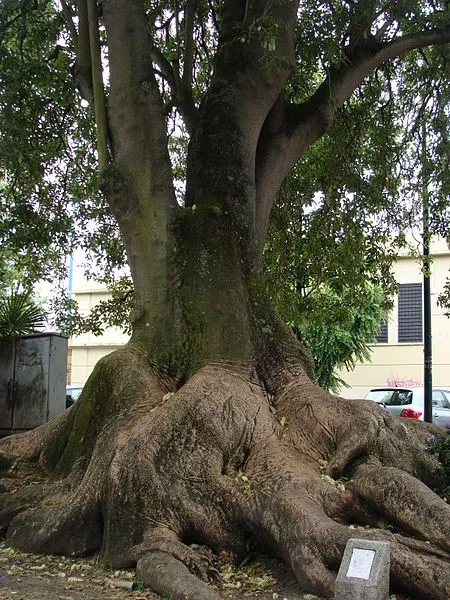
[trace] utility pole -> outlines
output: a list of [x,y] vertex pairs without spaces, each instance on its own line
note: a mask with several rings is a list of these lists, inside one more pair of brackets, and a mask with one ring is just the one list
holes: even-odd
[[428,184],[426,160],[426,130],[425,115],[422,114],[422,196],[423,230],[422,236],[423,246],[423,295],[424,317],[424,420],[430,424],[432,421],[432,336],[431,313],[431,299],[430,276],[431,267],[430,250],[430,228],[429,201]]

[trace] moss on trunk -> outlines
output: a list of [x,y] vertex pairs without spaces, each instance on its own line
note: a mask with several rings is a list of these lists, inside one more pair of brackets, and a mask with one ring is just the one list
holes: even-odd
[[[67,433],[66,449],[48,482],[1,495],[0,516],[8,544],[28,550],[80,555],[99,550],[105,560],[117,567],[139,565],[140,576],[159,592],[179,598],[180,573],[185,573],[191,590],[187,598],[209,597],[208,587],[196,583],[195,576],[208,577],[208,567],[196,550],[200,544],[243,560],[250,546],[284,559],[296,575],[301,590],[332,597],[334,578],[347,540],[354,535],[354,524],[362,526],[357,535],[391,541],[393,589],[434,600],[446,600],[450,586],[449,506],[416,478],[430,479],[434,464],[425,447],[430,426],[395,419],[372,403],[334,398],[316,387],[300,368],[296,376],[292,352],[285,369],[274,357],[271,395],[257,376],[257,363],[217,363],[202,367],[181,385],[161,376],[141,349],[132,345],[107,357],[99,364],[77,405],[65,413],[66,424],[58,429]],[[20,436],[0,442],[0,452],[4,455],[27,453]],[[163,564],[174,577],[159,577],[157,565]],[[41,455],[55,442],[42,436]],[[10,472],[14,463],[5,459],[2,463]],[[267,357],[264,372],[268,374],[270,362]]]

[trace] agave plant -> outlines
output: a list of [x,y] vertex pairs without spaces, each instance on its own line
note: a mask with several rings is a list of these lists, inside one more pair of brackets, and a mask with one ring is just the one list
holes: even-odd
[[34,301],[29,293],[13,291],[11,294],[0,297],[0,338],[6,338],[17,337],[34,331],[44,326],[45,315],[41,308]]

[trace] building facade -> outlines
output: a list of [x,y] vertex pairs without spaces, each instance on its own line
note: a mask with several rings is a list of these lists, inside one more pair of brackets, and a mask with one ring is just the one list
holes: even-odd
[[[395,265],[395,277],[399,285],[399,295],[395,298],[394,307],[387,322],[383,324],[376,344],[371,345],[372,359],[370,363],[358,363],[352,372],[343,371],[339,374],[350,387],[341,389],[341,396],[352,398],[364,397],[369,390],[374,387],[408,384],[423,385],[423,277],[420,260],[409,255],[399,255]],[[450,320],[437,305],[437,297],[441,293],[450,269],[450,252],[444,240],[433,242],[431,250],[433,259],[431,270],[432,336],[433,362],[433,386],[450,386]],[[99,359],[127,342],[129,337],[118,329],[108,328],[100,337],[89,333],[73,337],[69,341],[69,361],[70,383],[84,384]],[[88,314],[92,307],[100,301],[107,298],[107,292],[100,286],[96,286],[79,277],[72,292],[79,304],[79,309],[82,314]]]
[[[99,359],[115,350],[125,344],[128,340],[129,336],[123,333],[120,329],[114,328],[107,328],[102,335],[96,336],[91,333],[87,333],[75,336],[69,339],[68,366],[68,383],[73,384],[84,384],[91,373],[95,365]],[[86,281],[86,286],[81,285],[72,291],[73,297],[77,300],[80,314],[84,315],[88,315],[91,309],[101,301],[108,299],[108,294],[102,286],[93,286],[91,281],[89,287]]]
[[[350,387],[341,389],[340,395],[350,398],[364,397],[370,389],[376,387],[402,385],[423,385],[424,378],[423,291],[423,276],[420,259],[406,254],[398,256],[394,268],[395,278],[399,285],[399,294],[394,300],[394,306],[386,323],[382,324],[377,343],[371,345],[371,362],[357,364],[352,372],[344,370],[339,373],[342,378]],[[437,306],[437,299],[442,290],[450,270],[450,252],[444,240],[435,240],[431,246],[432,262],[430,275],[432,328],[433,385],[450,387],[450,319],[444,315],[444,310]]]

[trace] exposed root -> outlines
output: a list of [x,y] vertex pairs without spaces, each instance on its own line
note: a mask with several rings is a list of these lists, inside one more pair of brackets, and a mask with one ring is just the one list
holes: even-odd
[[86,556],[99,550],[102,531],[102,523],[99,509],[94,503],[87,501],[82,497],[78,497],[62,504],[30,509],[21,513],[11,521],[6,538],[9,545],[20,548],[28,552],[47,552],[71,556]]
[[444,600],[449,597],[450,583],[450,556],[427,542],[413,539],[383,531],[370,530],[357,535],[362,538],[384,540],[390,542],[391,568],[390,574],[392,587],[419,599],[440,599]]
[[[389,416],[372,403],[337,399],[326,394],[301,377],[269,398],[260,382],[252,377],[247,369],[223,365],[205,366],[175,393],[152,373],[146,358],[129,349],[102,362],[78,404],[48,427],[0,443],[4,470],[10,470],[25,458],[61,477],[50,484],[41,484],[4,495],[0,516],[8,543],[28,550],[81,555],[97,550],[114,566],[137,565],[139,576],[158,593],[182,599],[217,600],[220,596],[205,583],[216,571],[193,543],[244,558],[252,548],[283,558],[292,568],[302,590],[332,597],[335,577],[348,539],[356,536],[391,541],[393,586],[423,598],[446,600],[450,594],[450,507],[415,477],[428,481],[434,461],[423,449],[428,427],[405,424]],[[118,376],[115,360],[128,361],[126,383]],[[356,522],[371,529],[349,529],[349,524]]]
[[48,496],[49,490],[52,486],[44,485],[29,485],[23,487],[18,491],[6,493],[4,491],[0,497],[0,537],[5,536],[12,520],[19,515],[31,507],[39,503]]
[[207,584],[191,573],[189,570],[182,562],[170,555],[159,551],[155,551],[144,554],[138,561],[136,571],[139,578],[157,593],[162,596],[171,597],[175,600],[221,600],[221,596]]
[[137,561],[137,559],[151,552],[159,551],[168,554],[181,562],[188,568],[190,572],[199,577],[202,581],[207,582],[213,578],[219,577],[219,572],[214,566],[209,555],[199,551],[201,547],[196,545],[188,546],[180,541],[173,532],[162,529],[155,529],[150,536],[147,536],[144,541],[133,549]]
[[2,471],[10,470],[21,461],[28,461],[33,462],[40,461],[41,468],[45,471],[47,463],[46,458],[49,454],[53,445],[54,440],[67,438],[69,433],[73,418],[73,409],[72,407],[59,414],[49,422],[35,429],[19,434],[11,435],[2,439],[0,447],[0,467]]
[[396,468],[371,465],[360,465],[353,478],[350,487],[360,498],[365,500],[373,512],[380,513],[398,528],[419,538],[429,540],[450,553],[449,525],[450,521],[450,506],[422,483],[407,473]]

